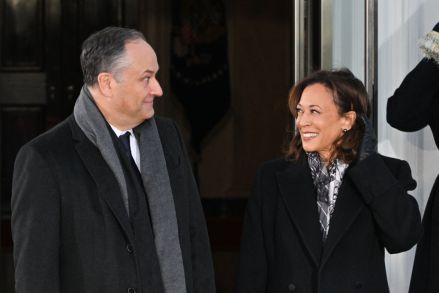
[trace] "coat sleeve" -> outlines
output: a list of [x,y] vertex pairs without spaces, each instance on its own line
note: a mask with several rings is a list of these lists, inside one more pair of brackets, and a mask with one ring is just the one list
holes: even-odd
[[417,131],[432,123],[433,118],[437,113],[432,109],[438,109],[433,106],[439,98],[439,84],[437,80],[439,73],[439,66],[433,59],[423,58],[418,64],[404,79],[399,87],[387,101],[387,122],[393,127],[402,131]]
[[262,189],[261,185],[262,177],[262,169],[260,169],[256,178],[252,194],[248,201],[244,219],[243,230],[240,247],[240,258],[237,282],[237,293],[251,293],[266,292],[267,282],[268,277],[267,258],[266,248],[264,244],[264,235],[262,221]]
[[185,164],[185,169],[189,171],[186,178],[191,181],[186,183],[194,189],[189,193],[190,199],[189,205],[190,209],[190,224],[189,222],[190,230],[192,269],[192,274],[194,290],[195,293],[212,293],[216,292],[213,264],[206,222],[195,180],[192,174],[188,156],[179,130],[176,124],[173,122],[174,127],[178,137],[183,153],[182,163]]
[[58,191],[48,163],[41,154],[31,147],[25,145],[17,155],[14,168],[11,204],[12,212],[11,224],[14,247],[15,283],[16,293],[42,293],[61,292],[59,278],[59,250],[60,208]]
[[416,181],[412,178],[410,168],[407,162],[394,159],[389,160],[388,164],[384,161],[383,157],[377,154],[373,154],[361,162],[351,169],[350,176],[372,213],[377,226],[378,233],[383,244],[389,253],[397,253],[408,250],[418,242],[422,234],[421,218],[417,201],[407,192],[416,188]]

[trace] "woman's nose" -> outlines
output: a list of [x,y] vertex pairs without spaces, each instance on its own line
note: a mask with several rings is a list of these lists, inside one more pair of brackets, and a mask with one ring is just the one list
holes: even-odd
[[310,125],[309,117],[304,113],[303,113],[299,115],[298,116],[296,119],[296,125],[300,127]]

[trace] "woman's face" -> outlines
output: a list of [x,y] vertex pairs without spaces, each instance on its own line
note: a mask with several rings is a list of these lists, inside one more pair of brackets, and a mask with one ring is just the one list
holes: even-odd
[[307,152],[318,152],[323,160],[327,161],[330,157],[334,149],[334,144],[343,134],[343,129],[350,130],[355,119],[355,112],[351,111],[343,115],[340,115],[331,91],[321,84],[314,84],[305,88],[297,106],[297,111],[296,126],[300,134],[303,148]]

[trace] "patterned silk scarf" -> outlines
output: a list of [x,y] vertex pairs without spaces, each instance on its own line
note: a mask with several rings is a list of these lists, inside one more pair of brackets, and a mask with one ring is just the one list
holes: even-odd
[[325,242],[328,235],[330,224],[330,219],[334,211],[338,193],[343,177],[348,165],[340,160],[336,159],[329,166],[325,166],[318,153],[315,152],[311,153],[307,153],[308,158],[308,162],[316,191],[317,193],[317,204],[319,216],[319,220],[322,232],[322,241]]

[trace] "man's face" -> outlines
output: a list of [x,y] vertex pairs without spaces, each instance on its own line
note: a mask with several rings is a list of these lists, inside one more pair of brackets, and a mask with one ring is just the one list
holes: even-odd
[[153,103],[155,98],[163,95],[160,84],[156,78],[156,74],[159,68],[156,55],[151,46],[142,40],[128,42],[125,46],[125,57],[127,65],[113,76],[112,87],[112,102],[113,113],[118,116],[116,119],[127,125],[138,125],[146,119],[153,117],[154,113]]

